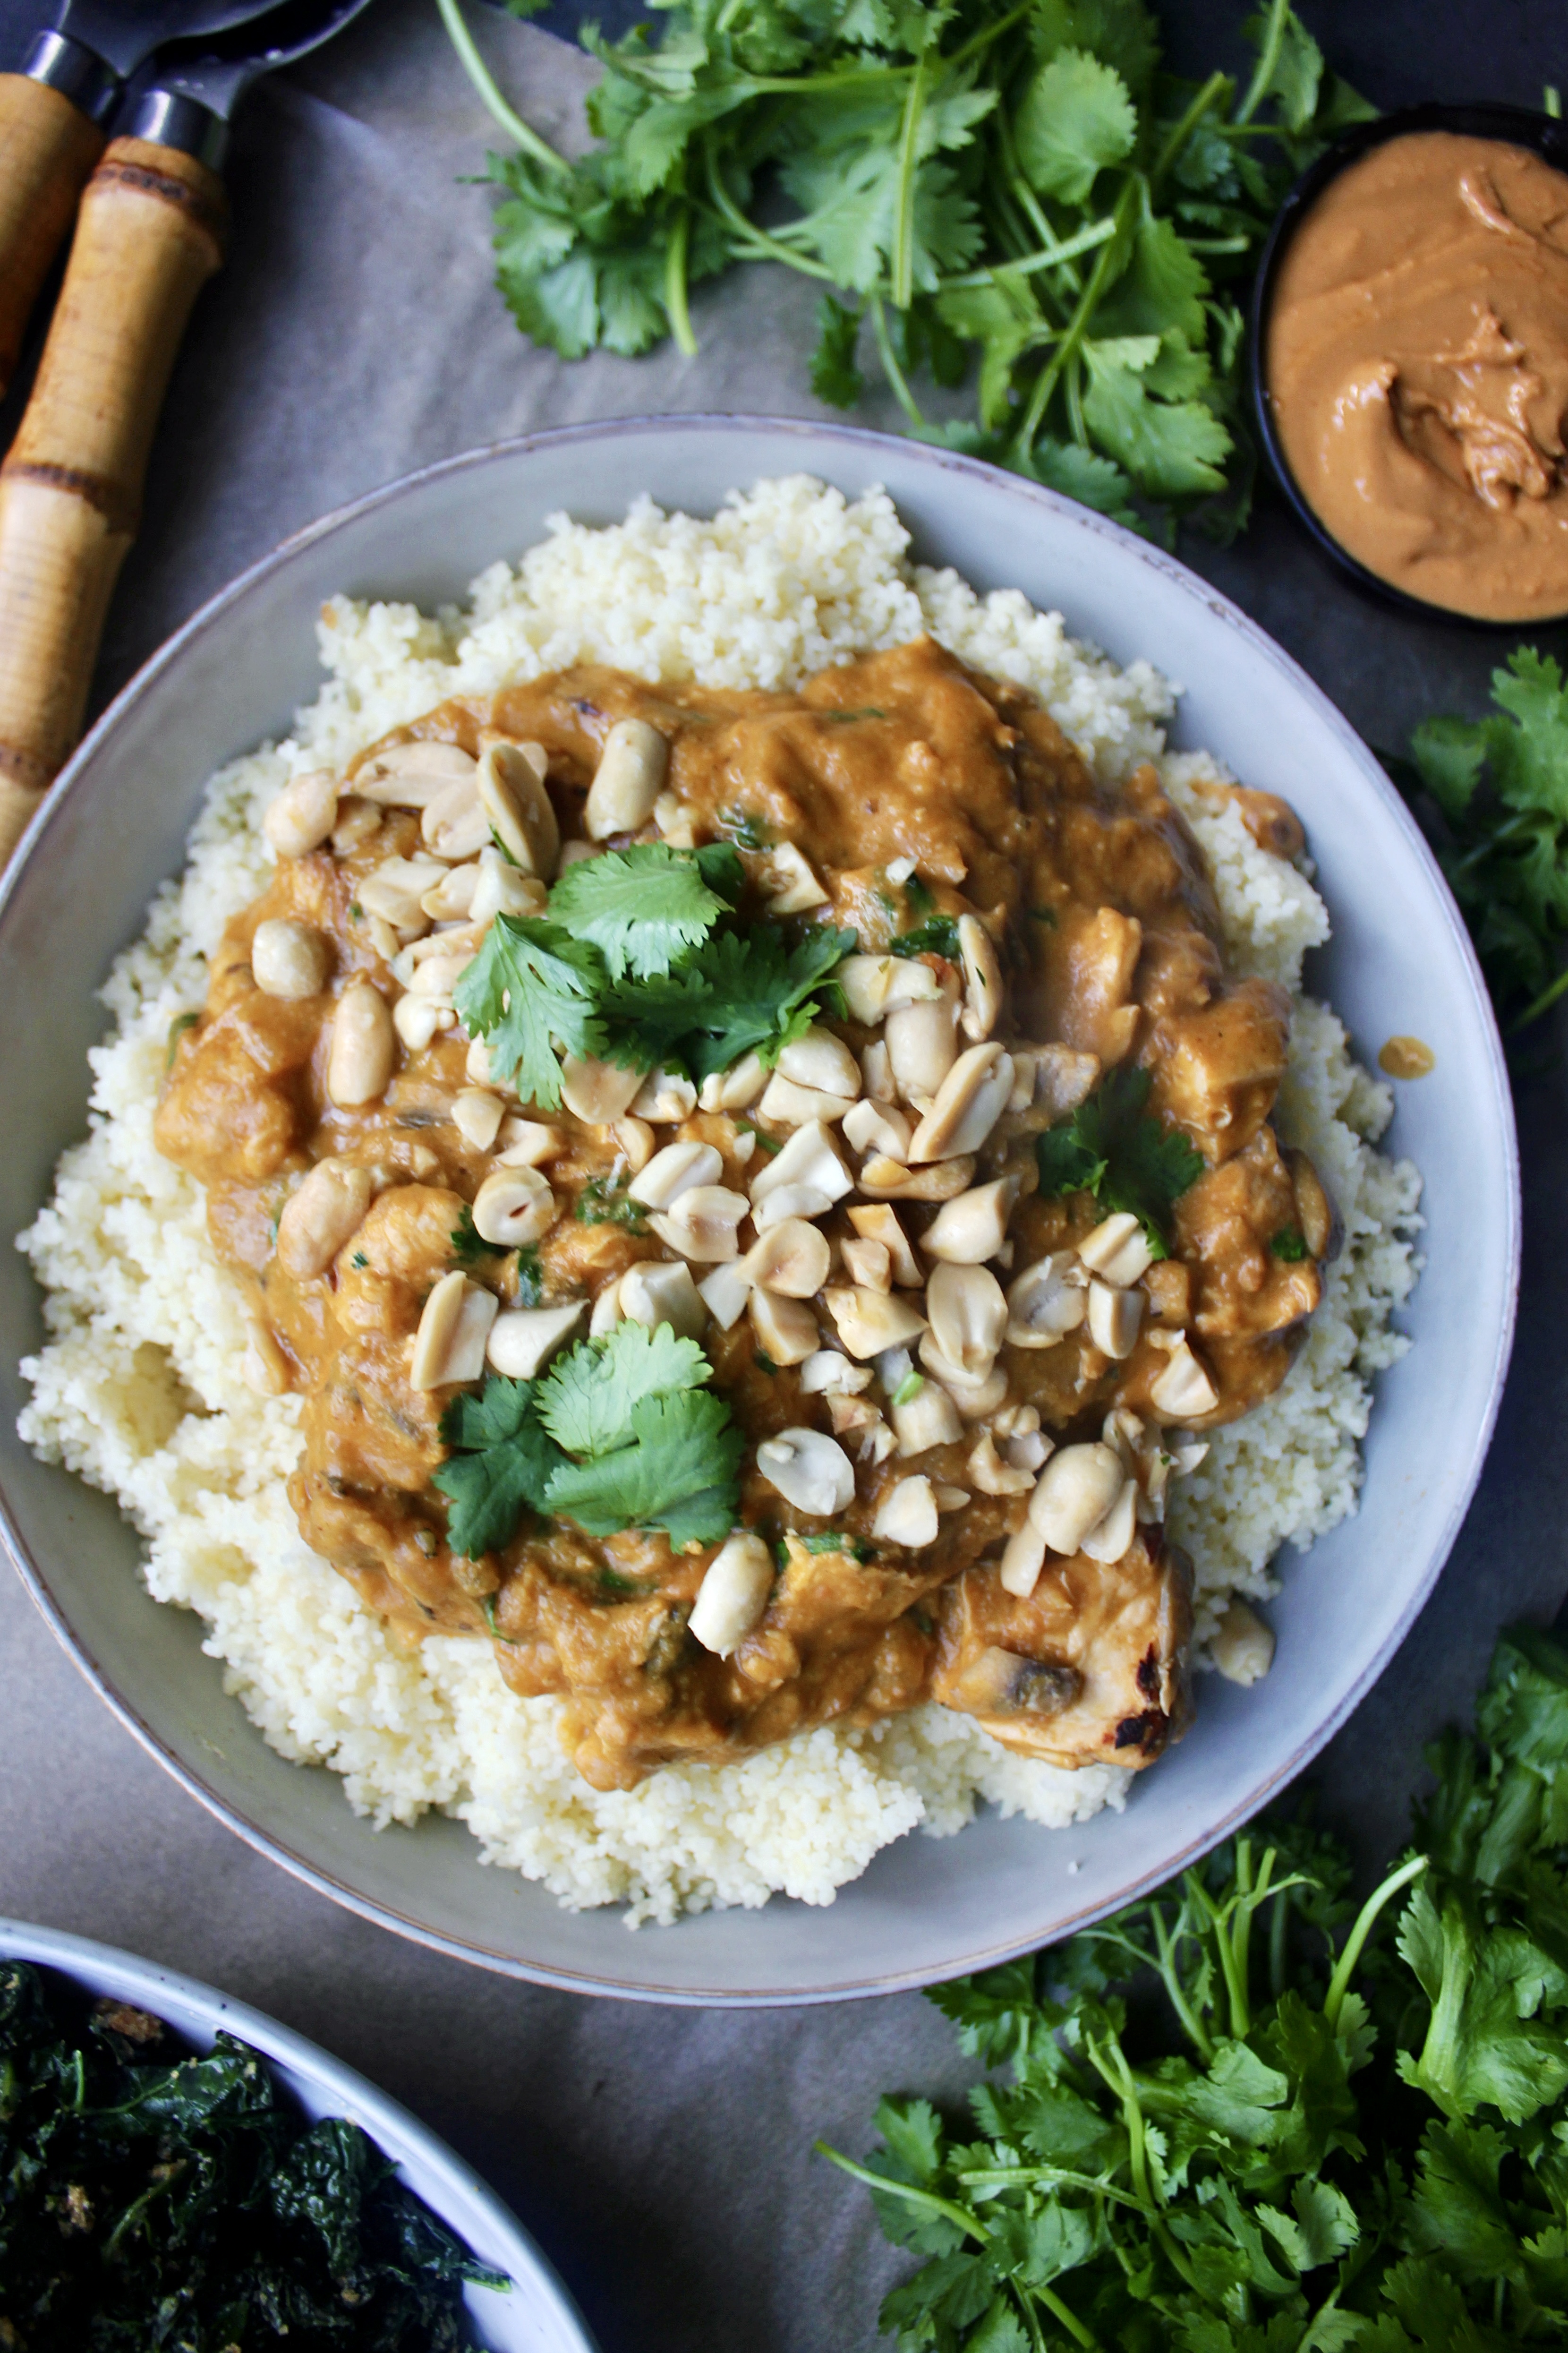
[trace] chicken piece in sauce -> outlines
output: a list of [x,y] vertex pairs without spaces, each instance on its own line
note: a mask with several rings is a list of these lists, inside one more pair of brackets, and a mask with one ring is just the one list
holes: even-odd
[[[160,1149],[204,1182],[214,1244],[252,1288],[263,1383],[301,1394],[304,1450],[289,1490],[304,1536],[399,1633],[483,1637],[513,1691],[562,1696],[563,1738],[595,1787],[628,1787],[666,1759],[731,1757],[826,1721],[859,1725],[935,1697],[1019,1750],[1063,1765],[1150,1762],[1186,1721],[1191,1570],[1161,1525],[1173,1440],[1244,1415],[1282,1380],[1318,1297],[1334,1217],[1316,1172],[1279,1146],[1271,1118],[1288,1048],[1289,1003],[1271,984],[1226,975],[1199,854],[1150,766],[1108,791],[1033,699],[921,640],[817,675],[795,693],[660,687],[589,666],[439,707],[333,777],[297,783],[271,828],[283,854],[268,891],[226,930],[202,1018],[179,1039],[156,1126]],[[626,1192],[653,1152],[687,1143],[746,1214],[692,1280],[756,1258],[765,1172],[816,1119],[845,1187],[799,1204],[824,1279],[809,1296],[741,1276],[742,1307],[703,1317],[712,1384],[744,1438],[739,1516],[778,1564],[727,1649],[705,1647],[689,1620],[721,1544],[680,1549],[649,1528],[603,1535],[524,1513],[512,1537],[474,1560],[450,1546],[442,1412],[485,1368],[420,1387],[436,1295],[487,1330],[524,1328],[506,1312],[558,1310],[563,1346],[651,1295],[680,1253]],[[585,1066],[559,1110],[519,1103],[458,1025],[451,990],[497,912],[542,913],[556,860],[656,840],[737,843],[748,877],[740,915],[838,924],[858,935],[847,1009],[766,1071],[690,1082]],[[1175,1201],[1163,1259],[1079,1191],[1041,1195],[1036,1142],[1118,1070],[1147,1073],[1147,1116],[1195,1147],[1203,1170]],[[1026,1591],[1005,1582],[1049,1454],[1120,1430],[1126,1543],[1105,1560],[1107,1516],[1075,1552],[1043,1551]],[[500,740],[522,780],[535,879],[500,865],[477,795],[475,757]],[[471,1223],[481,1185],[517,1168],[539,1213],[526,1248],[490,1247]],[[616,744],[652,744],[658,793],[589,796],[613,729]],[[826,1506],[801,1478],[831,1445],[849,1499]],[[1300,844],[1283,805],[1257,795],[1281,854]]]

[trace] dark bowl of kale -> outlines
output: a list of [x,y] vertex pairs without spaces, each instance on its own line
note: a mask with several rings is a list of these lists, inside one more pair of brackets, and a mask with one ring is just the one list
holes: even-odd
[[283,2026],[206,1987],[117,1950],[53,1931],[0,1919],[0,2346],[13,2353],[595,2353],[563,2284],[513,2217],[447,2147],[369,2083]]

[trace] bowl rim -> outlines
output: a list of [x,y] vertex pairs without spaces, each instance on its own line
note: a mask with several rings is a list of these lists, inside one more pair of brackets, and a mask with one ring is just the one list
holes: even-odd
[[[352,2117],[391,2157],[389,2142],[411,2147],[447,2193],[481,2219],[500,2253],[496,2265],[510,2272],[512,2289],[554,2298],[560,2318],[576,2330],[583,2353],[597,2353],[595,2342],[569,2289],[535,2240],[488,2182],[428,2125],[363,2074],[285,2023],[205,1982],[123,1948],[70,1932],[0,1915],[0,1957],[87,1978],[102,1990],[133,2000],[184,2033],[161,2005],[171,2000],[202,2018],[216,2032],[229,2031],[277,2066],[313,2082],[336,2105],[331,2112]],[[472,2252],[468,2230],[423,2190],[416,2193]]]
[[1568,121],[1536,110],[1494,101],[1453,103],[1434,100],[1348,126],[1293,183],[1274,218],[1254,275],[1248,318],[1248,396],[1252,421],[1274,480],[1300,527],[1342,575],[1375,601],[1409,615],[1494,635],[1559,627],[1568,618],[1568,604],[1557,614],[1521,620],[1501,620],[1472,616],[1423,598],[1381,577],[1347,549],[1320,517],[1293,474],[1279,431],[1268,382],[1266,345],[1274,288],[1286,251],[1306,216],[1329,183],[1374,148],[1404,136],[1437,131],[1528,147],[1558,170],[1568,174]]
[[[963,454],[858,427],[738,412],[677,412],[594,420],[495,440],[413,470],[337,508],[289,536],[198,607],[134,674],[101,714],[45,796],[0,882],[0,916],[88,762],[123,716],[205,631],[270,573],[336,530],[424,485],[510,458],[631,434],[769,435],[812,445],[834,441],[873,459],[879,450],[988,483],[1000,480],[1047,519],[1061,517],[1120,545],[1193,596],[1252,648],[1289,691],[1307,700],[1376,792],[1439,892],[1452,943],[1484,1017],[1493,1103],[1499,1115],[1506,1187],[1503,1251],[1506,1282],[1484,1413],[1433,1553],[1429,1572],[1351,1687],[1258,1789],[1235,1801],[1156,1867],[1135,1873],[1114,1896],[1066,1912],[1051,1940],[1073,1934],[1192,1865],[1247,1820],[1308,1767],[1379,1680],[1425,1606],[1451,1553],[1482,1472],[1500,1410],[1516,1327],[1521,1244],[1521,1176],[1517,1130],[1504,1051],[1478,956],[1433,853],[1395,787],[1329,695],[1249,615],[1170,554],[1078,501]],[[116,1718],[184,1791],[258,1852],[348,1911],[430,1948],[516,1979],[610,1999],[711,2008],[796,2007],[921,1989],[936,1979],[917,1965],[811,1986],[673,1988],[628,1971],[615,1978],[521,1958],[415,1917],[394,1903],[366,1895],[211,1788],[122,1695],[71,1624],[21,1534],[0,1488],[0,1540],[52,1632]],[[948,1977],[994,1968],[1034,1948],[1039,1937],[1004,1936],[943,1966]]]

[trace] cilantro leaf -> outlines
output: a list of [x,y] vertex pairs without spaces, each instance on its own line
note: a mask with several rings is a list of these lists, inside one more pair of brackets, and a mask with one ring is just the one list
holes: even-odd
[[1140,487],[1158,498],[1189,498],[1225,488],[1223,463],[1232,448],[1231,438],[1218,417],[1200,403],[1185,400],[1167,402],[1153,396],[1131,354],[1130,338],[1100,344],[1085,343],[1089,381],[1083,400],[1084,417],[1102,445]]
[[646,1397],[699,1388],[710,1378],[711,1368],[696,1341],[677,1336],[668,1324],[649,1328],[626,1320],[601,1338],[581,1342],[561,1358],[539,1385],[537,1409],[545,1427],[563,1448],[574,1453],[598,1454],[630,1442],[634,1409]]
[[584,1185],[578,1196],[575,1212],[577,1221],[586,1224],[617,1225],[635,1234],[641,1235],[647,1232],[647,1212],[621,1186],[610,1184],[604,1176],[595,1176]]
[[888,953],[903,957],[918,957],[929,953],[937,954],[953,962],[959,961],[961,954],[956,918],[937,914],[910,931],[898,934],[889,944]]
[[458,1223],[450,1234],[450,1249],[454,1265],[470,1270],[490,1255],[505,1255],[505,1245],[491,1244],[479,1235],[474,1222],[471,1207],[465,1202],[459,1210]]
[[1451,2118],[1468,2117],[1481,2105],[1494,2105],[1510,2122],[1521,2123],[1568,2089],[1568,2042],[1560,2027],[1533,2019],[1552,1966],[1524,1937],[1497,1935],[1483,1942],[1458,1895],[1449,1897],[1439,1913],[1426,1891],[1414,1895],[1401,1928],[1399,1947],[1434,2007],[1431,2022],[1420,2053],[1398,2053],[1399,2071],[1406,2082],[1426,2092]]
[[1205,1172],[1204,1157],[1179,1129],[1167,1130],[1157,1117],[1144,1113],[1152,1081],[1149,1071],[1124,1066],[1112,1070],[1071,1116],[1046,1131],[1036,1141],[1041,1195],[1048,1198],[1080,1190],[1093,1195],[1104,1213],[1124,1211],[1137,1216],[1159,1255],[1163,1255],[1173,1202]]
[[[1352,1917],[1350,1857],[1300,1811],[1269,1814],[1173,1883],[1046,1954],[932,1990],[986,2076],[970,2094],[974,2138],[919,2097],[883,2100],[875,2116],[883,2144],[860,2163],[816,2145],[867,2188],[886,2236],[926,2259],[883,2303],[882,2323],[908,2348],[1125,2347],[1147,2353],[1481,2353],[1568,2337],[1568,1809],[1555,1795],[1568,1773],[1568,1651],[1530,1630],[1500,1643],[1471,1739],[1452,1731],[1431,1757],[1438,1788],[1415,1819],[1429,1852],[1399,1864]],[[1391,1901],[1413,1883],[1394,1936]]]
[[500,1548],[512,1537],[524,1510],[544,1513],[547,1482],[563,1457],[539,1422],[532,1383],[492,1375],[479,1394],[464,1392],[453,1399],[441,1417],[440,1434],[452,1453],[433,1474],[432,1483],[451,1500],[447,1533],[452,1551],[473,1559]]
[[858,944],[855,932],[816,925],[792,944],[780,925],[755,925],[744,935],[721,935],[700,954],[697,964],[711,992],[700,1023],[704,1034],[690,1052],[695,1075],[700,1078],[727,1069],[754,1049],[767,1064],[823,1010],[843,1009],[827,976]]
[[681,1065],[700,1081],[756,1050],[768,1063],[823,1010],[835,1009],[837,1000],[827,976],[856,945],[856,934],[818,924],[792,944],[783,925],[764,922],[710,937],[678,970],[636,988],[624,985],[610,989],[604,1001],[616,1035],[661,1065]]
[[739,1506],[738,1470],[745,1441],[722,1400],[702,1390],[687,1388],[674,1394],[645,1395],[631,1406],[626,1428],[628,1443],[582,1464],[564,1463],[552,1474],[547,1493],[551,1509],[572,1518],[590,1535],[606,1535],[632,1526],[665,1529],[674,1546],[719,1541],[733,1527]]
[[1541,812],[1561,825],[1568,824],[1568,692],[1558,660],[1521,646],[1510,657],[1505,669],[1493,674],[1492,697],[1507,718],[1488,727],[1488,753],[1500,798],[1514,809]]
[[662,844],[646,844],[579,860],[566,870],[549,892],[550,920],[600,950],[611,979],[619,982],[628,971],[638,978],[667,973],[679,955],[703,941],[725,909],[723,901],[707,885],[695,857]]
[[1130,155],[1137,135],[1137,116],[1126,86],[1113,68],[1081,51],[1068,47],[1050,59],[1035,77],[1019,105],[1015,134],[1019,162],[1036,190],[1069,205],[1084,205],[1100,170]]
[[556,1046],[574,1057],[602,1058],[608,1039],[595,1007],[605,987],[605,968],[597,949],[552,921],[501,915],[495,919],[476,958],[458,979],[454,995],[458,1012],[472,1033],[485,1037],[495,1077],[542,1108],[555,1108],[562,1100]]
[[819,398],[837,407],[848,408],[855,406],[865,387],[864,379],[856,363],[856,350],[860,326],[860,313],[839,303],[831,294],[823,296],[817,310],[818,342],[810,364],[810,385]]
[[1426,830],[1470,931],[1500,1015],[1511,1032],[1534,1020],[1568,987],[1563,945],[1568,937],[1568,691],[1558,661],[1522,645],[1491,678],[1495,714],[1476,722],[1445,714],[1426,719],[1412,733],[1409,763],[1389,757],[1384,761]]

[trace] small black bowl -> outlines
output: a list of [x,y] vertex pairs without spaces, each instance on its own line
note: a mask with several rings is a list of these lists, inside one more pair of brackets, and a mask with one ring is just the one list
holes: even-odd
[[1250,396],[1255,427],[1275,478],[1301,526],[1342,575],[1384,604],[1423,617],[1495,632],[1552,625],[1568,614],[1547,617],[1531,624],[1475,618],[1417,597],[1381,578],[1348,552],[1326,527],[1293,478],[1275,422],[1265,371],[1267,324],[1278,272],[1291,237],[1319,195],[1340,172],[1384,142],[1415,132],[1443,132],[1529,147],[1557,170],[1568,174],[1568,122],[1533,111],[1500,104],[1450,105],[1429,101],[1350,127],[1299,178],[1282,203],[1260,257],[1252,293],[1249,343]]

